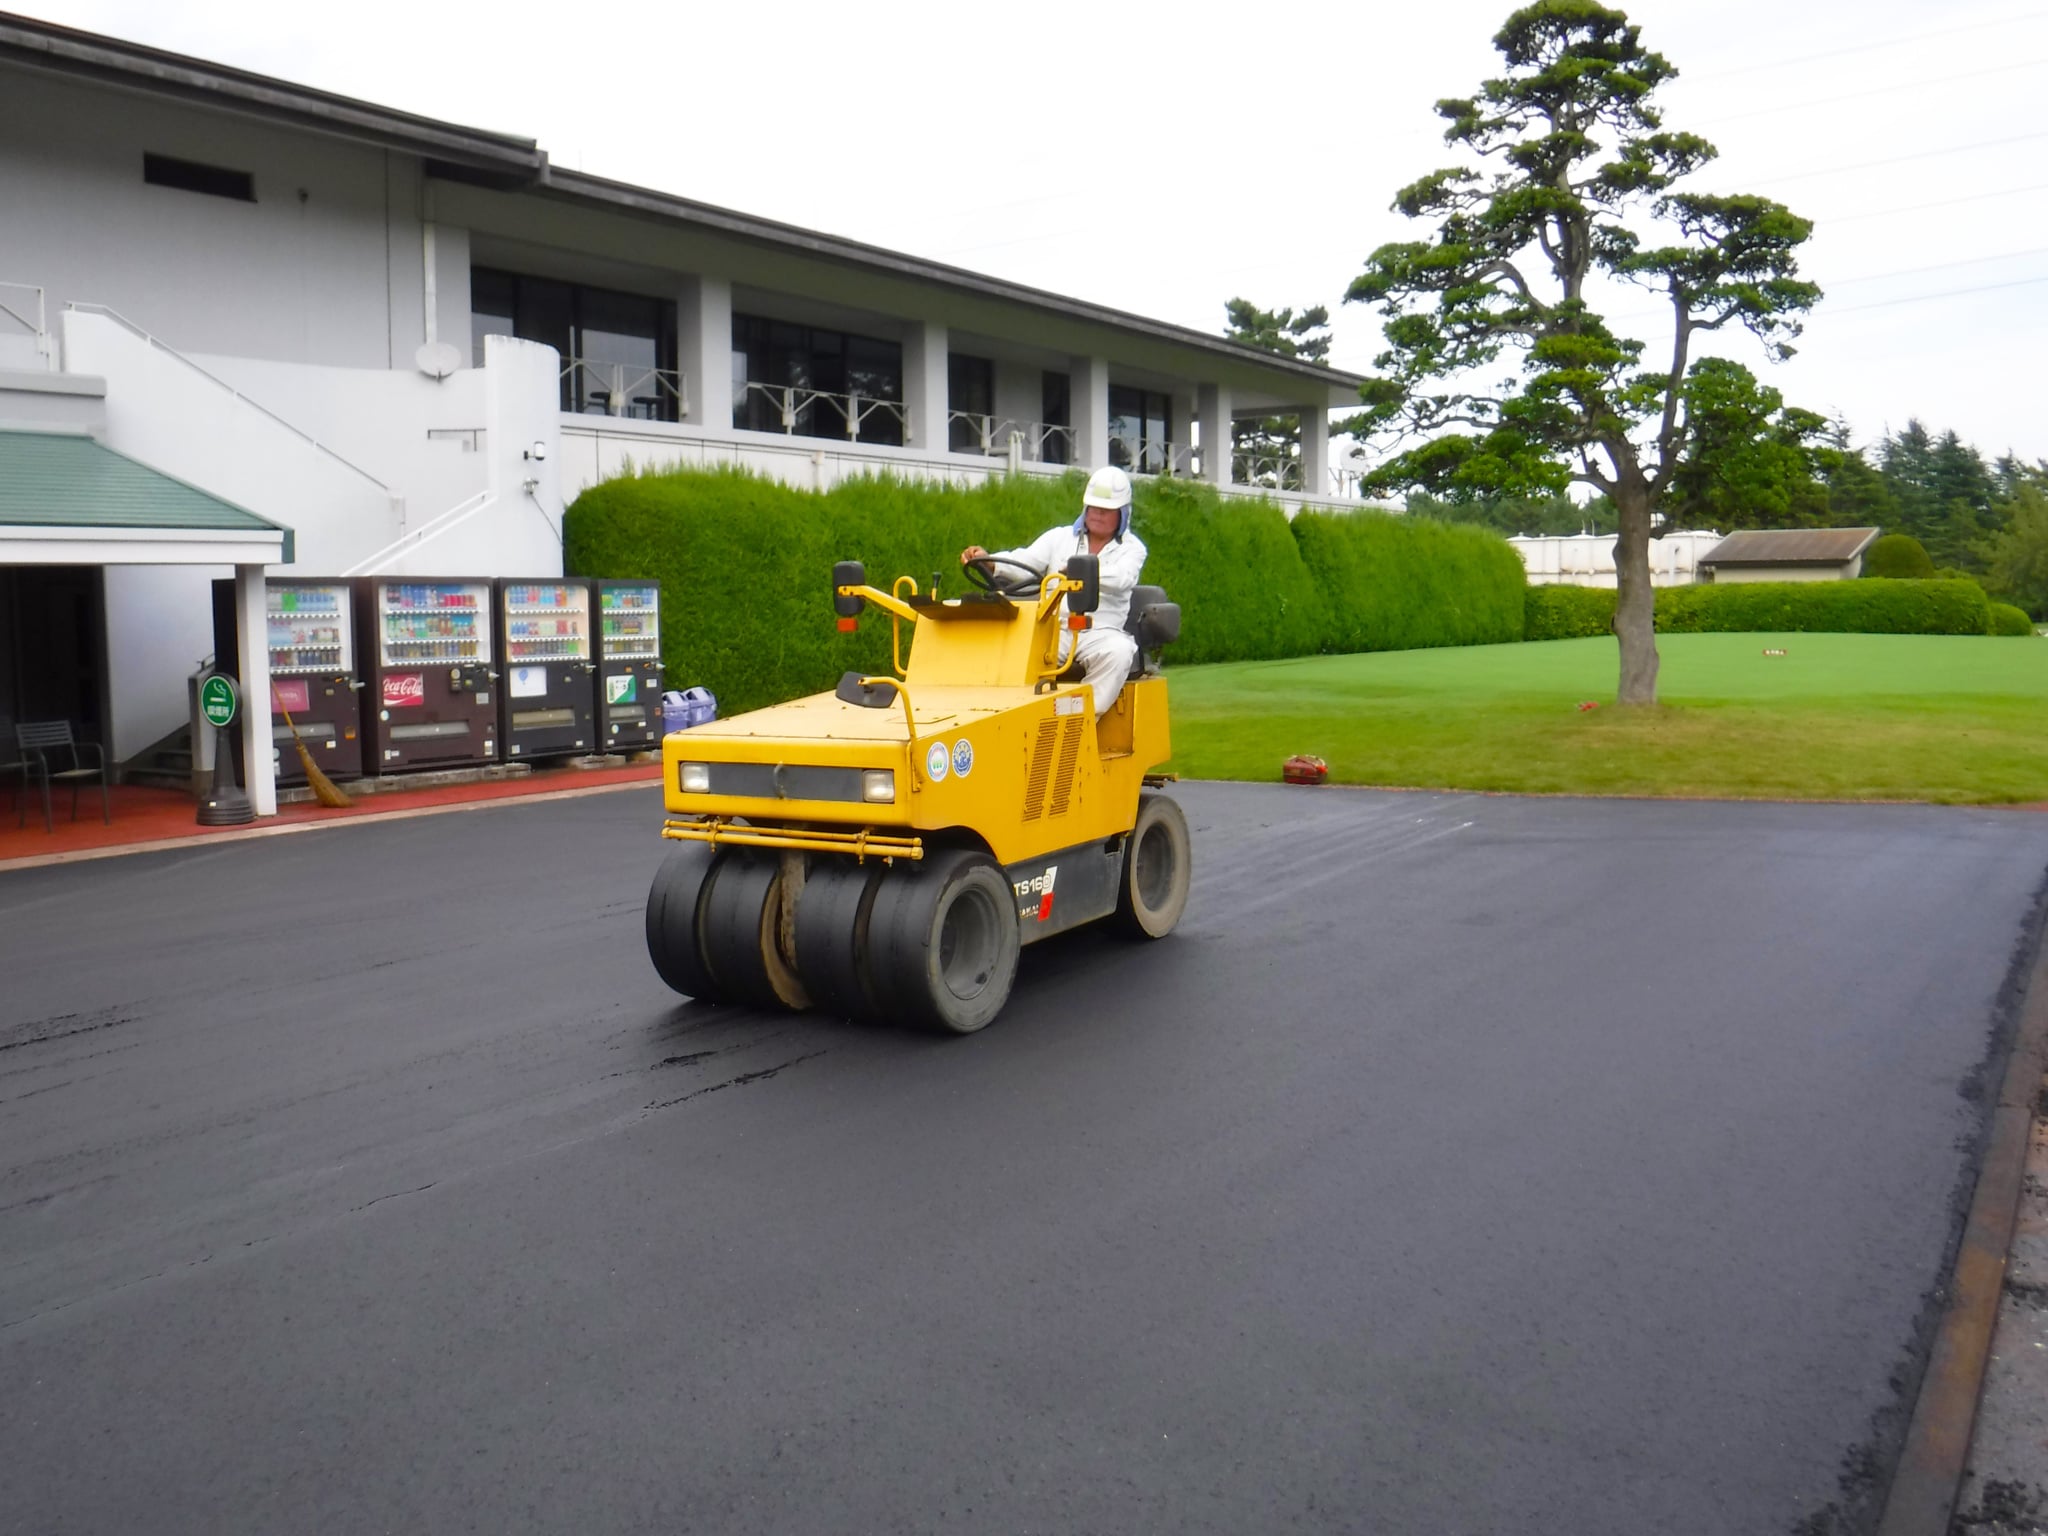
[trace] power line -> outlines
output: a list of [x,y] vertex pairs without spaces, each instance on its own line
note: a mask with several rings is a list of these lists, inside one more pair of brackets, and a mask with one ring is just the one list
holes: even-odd
[[2048,11],[2033,11],[2011,16],[1842,48],[1786,59],[1772,59],[1760,63],[1716,71],[1696,77],[1702,79],[1721,79],[1768,69],[1782,68],[1905,45],[1965,33],[2038,20],[2048,17]]
[[1942,263],[1908,269],[1823,282],[1823,288],[1830,289],[1909,275],[1915,275],[1973,265],[1986,264],[2048,253],[2048,247],[2038,247],[2027,250]]
[[1891,95],[1910,90],[1922,90],[1938,85],[2037,68],[2048,63],[2048,59],[2036,59],[2023,62],[1964,72],[1936,78],[1907,81],[1894,85],[1853,92],[1826,98],[1793,100],[1768,107],[1703,119],[1697,126],[1704,127],[1880,96]]
[[1988,192],[1885,209],[1835,216],[1816,216],[1813,221],[1817,226],[1830,226],[1939,208],[1955,206],[1997,198],[2006,198],[2034,191],[2048,190],[2048,183],[2038,183],[2020,187],[2002,188]]
[[1746,183],[1750,186],[1766,186],[1815,177],[1835,175],[1929,158],[1934,158],[2040,139],[2048,136],[2048,129],[1998,139],[1917,152],[1873,161],[1800,172]]
[[1825,315],[1850,313],[1868,309],[1923,302],[1984,292],[2048,283],[2048,275],[1904,297],[1838,308],[1821,312]]

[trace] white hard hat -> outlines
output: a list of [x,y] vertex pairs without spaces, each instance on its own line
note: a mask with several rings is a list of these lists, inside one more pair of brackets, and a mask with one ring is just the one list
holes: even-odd
[[1113,466],[1105,466],[1096,470],[1090,477],[1084,494],[1083,505],[1090,508],[1122,509],[1129,506],[1132,500],[1132,485],[1129,476],[1123,469]]

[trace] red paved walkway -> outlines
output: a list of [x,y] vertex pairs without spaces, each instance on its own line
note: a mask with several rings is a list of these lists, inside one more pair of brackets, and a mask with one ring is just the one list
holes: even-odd
[[0,802],[0,869],[51,860],[134,851],[165,844],[264,835],[311,824],[454,808],[476,802],[529,798],[660,783],[659,762],[604,769],[545,768],[513,778],[357,795],[350,809],[330,809],[314,803],[283,805],[278,815],[238,827],[208,828],[196,825],[197,802],[182,791],[136,786],[115,786],[111,792],[111,824],[103,824],[97,787],[80,792],[76,822],[70,819],[70,791],[52,791],[53,831],[43,830],[39,791],[29,794],[24,824],[16,826],[21,804],[10,791]]

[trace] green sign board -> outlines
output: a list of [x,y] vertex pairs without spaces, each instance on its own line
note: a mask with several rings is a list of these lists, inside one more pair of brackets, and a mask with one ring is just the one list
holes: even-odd
[[238,695],[233,681],[225,675],[215,674],[205,678],[200,687],[200,707],[204,720],[216,727],[226,727],[232,723],[238,711]]

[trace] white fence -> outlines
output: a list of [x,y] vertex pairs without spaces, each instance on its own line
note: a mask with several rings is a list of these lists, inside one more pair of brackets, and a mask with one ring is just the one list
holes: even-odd
[[[1517,536],[1508,539],[1523,559],[1531,583],[1564,584],[1612,589],[1617,585],[1614,556],[1615,534],[1584,533],[1575,535]],[[1673,531],[1650,541],[1650,561],[1653,586],[1687,585],[1697,580],[1698,559],[1721,542],[1722,535],[1711,531]]]

